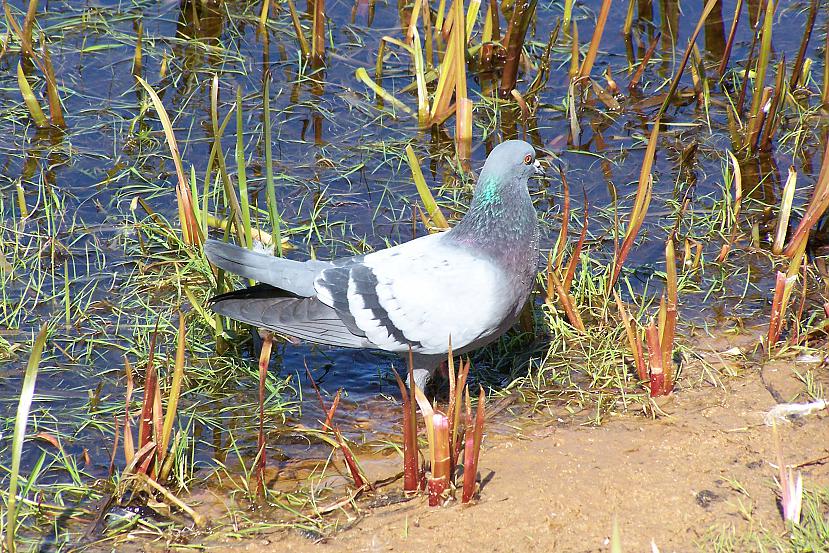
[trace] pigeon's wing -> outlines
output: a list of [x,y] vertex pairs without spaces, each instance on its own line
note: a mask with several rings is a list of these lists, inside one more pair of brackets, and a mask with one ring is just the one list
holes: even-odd
[[231,244],[215,240],[207,240],[204,245],[204,251],[210,262],[224,270],[255,281],[268,284],[299,296],[310,297],[315,295],[314,280],[323,269],[330,267],[330,263],[313,260],[302,262],[277,257],[267,254],[253,251]]
[[475,255],[474,251],[445,239],[445,235],[431,235],[362,257],[322,271],[315,282],[319,300],[337,311],[348,326],[358,328],[377,348],[404,353],[410,345],[416,353],[433,354],[446,352],[451,337],[453,348],[458,349],[499,332],[516,315],[518,298],[510,291],[512,281],[489,259]]
[[250,324],[300,339],[322,344],[345,347],[372,347],[358,328],[356,334],[349,329],[334,309],[322,303],[315,297],[305,298],[287,294],[281,290],[265,284],[230,292],[210,299],[211,307],[217,313]]

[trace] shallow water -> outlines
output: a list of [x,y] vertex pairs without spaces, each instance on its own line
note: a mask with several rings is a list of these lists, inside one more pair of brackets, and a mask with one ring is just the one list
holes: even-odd
[[[108,466],[113,416],[123,411],[124,377],[122,355],[143,351],[157,318],[169,332],[176,320],[172,309],[156,301],[171,289],[131,290],[133,276],[154,270],[137,245],[136,222],[147,217],[133,202],[139,196],[156,211],[175,222],[175,174],[162,133],[154,115],[139,119],[143,97],[130,73],[138,22],[143,22],[143,76],[159,91],[173,120],[186,168],[193,165],[201,182],[210,146],[210,79],[217,73],[220,80],[220,119],[229,111],[237,86],[242,88],[249,185],[264,207],[261,91],[265,68],[270,68],[274,167],[279,208],[297,259],[346,255],[412,238],[412,203],[418,200],[402,150],[411,141],[421,159],[428,182],[447,205],[468,200],[468,191],[453,186],[453,147],[450,135],[419,131],[414,119],[381,110],[353,73],[358,67],[374,68],[380,36],[400,36],[399,12],[395,4],[356,2],[328,2],[330,48],[325,70],[311,79],[312,68],[301,63],[286,7],[274,18],[267,43],[256,34],[259,3],[229,1],[218,11],[203,10],[196,26],[190,3],[182,10],[177,1],[50,2],[38,18],[58,74],[69,130],[64,134],[36,132],[20,99],[15,76],[17,53],[8,51],[0,61],[0,196],[2,254],[17,270],[4,273],[0,336],[12,343],[26,343],[44,319],[60,320],[39,379],[31,431],[61,434],[65,451],[74,456],[87,448],[92,460],[88,473],[100,477]],[[590,256],[599,263],[609,263],[613,250],[610,182],[618,188],[623,218],[632,204],[647,135],[660,102],[649,100],[664,91],[699,15],[701,2],[660,2],[654,6],[654,24],[638,20],[630,51],[621,32],[627,3],[613,4],[598,64],[608,64],[623,91],[627,91],[629,51],[639,60],[656,30],[663,30],[662,42],[644,76],[639,94],[623,100],[624,112],[612,113],[593,99],[579,116],[583,133],[579,147],[567,147],[567,47],[555,49],[552,75],[527,133],[519,122],[516,134],[557,155],[571,187],[575,229],[580,228],[583,192],[591,203]],[[724,95],[715,89],[709,114],[691,102],[669,108],[654,170],[654,197],[642,237],[627,263],[634,292],[659,293],[662,283],[653,273],[663,270],[665,227],[676,203],[690,189],[692,217],[709,215],[724,198],[722,167],[731,142],[726,127]],[[398,360],[390,355],[287,344],[277,347],[270,383],[274,458],[303,457],[313,446],[277,431],[283,409],[291,408],[291,419],[312,425],[321,415],[304,376],[306,365],[329,396],[342,387],[349,393],[341,424],[370,420],[386,432],[394,422],[383,395],[397,395],[387,369]],[[249,372],[229,371],[222,381],[196,386],[183,397],[182,419],[192,419],[197,467],[227,453],[230,434],[247,453],[256,445],[251,406],[255,400],[255,362]],[[684,295],[680,318],[686,321],[756,315],[766,309],[770,298],[769,266],[763,254],[736,253],[744,270],[706,298],[717,277],[702,276],[699,294]],[[820,137],[807,134],[798,157],[792,161],[792,139],[743,167],[746,198],[775,204],[792,162],[800,173],[797,202],[802,204],[819,166]],[[808,2],[790,2],[778,7],[773,50],[792,59],[799,45]],[[552,247],[560,225],[560,183],[554,171],[533,190],[544,230],[543,248]],[[0,362],[0,408],[9,437],[26,356],[25,349]],[[474,114],[472,169],[479,168],[504,116],[479,103]],[[705,59],[719,61],[736,2],[728,1],[720,9],[724,22],[711,19],[697,42]],[[413,81],[407,55],[391,46],[382,86],[394,92]],[[541,1],[531,49],[538,55],[562,11],[561,4]],[[808,52],[815,81],[821,79],[826,12],[821,9]],[[584,53],[599,1],[576,2]],[[732,55],[732,66],[746,58],[751,39],[744,13]],[[234,121],[223,136],[229,170],[233,170]],[[36,442],[26,445],[24,466],[30,466],[48,444]],[[15,198],[20,184],[32,216],[23,225]],[[706,259],[713,260],[722,243],[708,241],[708,229],[701,229]],[[204,364],[222,364],[209,345],[193,352]],[[680,156],[692,143],[698,146],[691,162],[679,167]],[[292,392],[277,375],[301,382],[302,398]],[[758,221],[765,218],[758,203],[746,207]],[[4,439],[0,459],[8,460],[8,440]],[[694,224],[685,225],[684,234],[694,236]],[[44,248],[44,237],[51,237],[55,248]],[[160,344],[172,357],[173,342]],[[477,100],[480,79],[471,83]],[[518,84],[525,89],[534,72]],[[687,73],[681,87],[691,86]],[[670,29],[679,29],[672,43]]]

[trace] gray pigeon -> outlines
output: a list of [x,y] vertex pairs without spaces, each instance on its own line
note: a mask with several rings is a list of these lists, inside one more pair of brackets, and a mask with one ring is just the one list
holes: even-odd
[[378,349],[407,355],[410,345],[414,354],[415,383],[422,389],[447,355],[450,337],[454,353],[463,353],[494,341],[515,323],[533,288],[537,270],[539,232],[537,216],[528,193],[528,177],[543,172],[531,144],[513,139],[494,147],[480,174],[469,210],[454,228],[371,253],[327,262],[314,260],[299,262],[252,251],[216,240],[208,240],[203,248],[211,264],[262,284],[213,297],[210,301],[213,310],[219,314],[282,334],[316,343],[344,347]]

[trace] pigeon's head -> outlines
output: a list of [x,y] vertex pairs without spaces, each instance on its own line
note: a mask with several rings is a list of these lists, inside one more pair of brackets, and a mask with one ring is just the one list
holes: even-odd
[[524,184],[531,175],[544,173],[542,167],[536,159],[536,152],[532,145],[522,140],[508,140],[495,147],[489,155],[481,173],[505,181],[516,179]]
[[536,151],[529,143],[519,140],[508,140],[495,147],[489,155],[480,174],[476,191],[476,199],[484,203],[497,202],[503,193],[517,192],[526,194],[528,180],[532,175],[544,173],[542,167],[536,159]]
[[536,151],[529,143],[518,140],[509,140],[498,145],[491,151],[480,173],[469,209],[462,219],[449,233],[457,240],[480,248],[491,249],[490,253],[504,262],[512,264],[521,263],[516,256],[530,255],[535,258],[527,248],[533,244],[533,238],[538,233],[538,219],[529,194],[528,179],[535,174],[542,173],[541,165],[536,159]]

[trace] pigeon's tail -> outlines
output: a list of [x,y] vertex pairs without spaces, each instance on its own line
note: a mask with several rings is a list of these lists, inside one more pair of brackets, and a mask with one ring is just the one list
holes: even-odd
[[204,245],[205,254],[211,263],[222,269],[257,282],[265,283],[299,296],[309,297],[315,295],[314,282],[316,276],[324,269],[331,266],[327,262],[313,261],[300,262],[272,256],[264,253],[256,252],[231,244],[214,240],[208,240]]
[[267,285],[259,285],[223,294],[210,299],[211,307],[215,312],[233,319],[306,341],[335,346],[360,348],[373,346],[364,336],[352,333],[333,309],[323,304],[316,298],[298,297],[283,290]]

